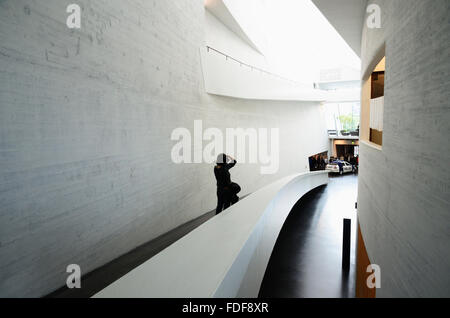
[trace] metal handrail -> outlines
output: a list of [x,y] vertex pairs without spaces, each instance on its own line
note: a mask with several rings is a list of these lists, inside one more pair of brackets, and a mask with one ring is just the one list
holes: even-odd
[[240,66],[244,66],[249,67],[253,72],[253,70],[257,70],[261,72],[278,78],[299,85],[305,85],[307,84],[300,83],[290,79],[281,76],[262,69],[246,63],[239,60],[231,56],[212,47],[208,46],[206,46],[208,52],[211,50],[215,52],[224,56],[225,56],[226,60],[230,59],[240,64]]

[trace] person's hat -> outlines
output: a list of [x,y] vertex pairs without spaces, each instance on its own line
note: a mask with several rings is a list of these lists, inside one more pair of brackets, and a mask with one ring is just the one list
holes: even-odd
[[216,163],[219,164],[225,164],[227,162],[227,158],[226,154],[220,154],[217,156],[217,160]]

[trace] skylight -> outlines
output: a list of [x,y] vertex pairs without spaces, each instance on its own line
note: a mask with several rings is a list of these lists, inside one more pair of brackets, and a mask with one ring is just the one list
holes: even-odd
[[258,43],[268,62],[273,71],[281,75],[303,82],[318,82],[321,71],[336,69],[350,69],[358,72],[360,68],[360,59],[313,3],[309,0],[224,0],[234,15],[250,38]]

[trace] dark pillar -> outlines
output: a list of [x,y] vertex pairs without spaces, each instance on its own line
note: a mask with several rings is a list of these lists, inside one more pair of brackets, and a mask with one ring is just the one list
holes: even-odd
[[347,271],[349,271],[350,267],[350,257],[351,237],[351,220],[349,219],[344,219],[343,226],[343,239],[342,260],[342,268]]

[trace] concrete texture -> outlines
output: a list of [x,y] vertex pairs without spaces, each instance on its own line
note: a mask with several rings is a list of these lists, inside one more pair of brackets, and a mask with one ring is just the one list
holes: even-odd
[[381,289],[377,290],[377,297],[450,297],[450,250],[448,246],[450,239],[450,149],[449,145],[450,125],[450,20],[450,2],[446,0],[379,0],[368,2],[378,4],[382,10],[382,29],[363,29],[362,51],[363,73],[367,76],[386,52],[386,75],[383,144],[382,151],[365,144],[361,144],[360,173],[358,203],[358,215],[363,236],[371,262],[381,266]]
[[216,203],[215,184],[211,164],[174,165],[170,156],[174,143],[170,139],[171,132],[178,127],[193,129],[193,120],[202,119],[205,127],[280,128],[280,169],[277,174],[262,176],[258,165],[240,164],[233,169],[232,178],[242,185],[244,195],[291,173],[307,171],[307,156],[327,150],[328,145],[321,106],[316,103],[249,101],[211,96],[204,92],[199,53],[204,44],[204,9],[202,0],[153,1],[85,0],[76,1],[82,8],[82,26],[80,30],[70,30],[65,26],[67,1],[2,0],[0,4],[0,167],[0,297],[43,296],[65,285],[67,265],[75,263],[81,266],[82,274],[86,274],[154,238],[213,209]]
[[159,253],[207,221],[215,216],[215,209],[162,235],[120,257],[82,277],[83,285],[81,289],[70,289],[66,286],[46,296],[48,298],[87,298],[91,297],[117,280]]

